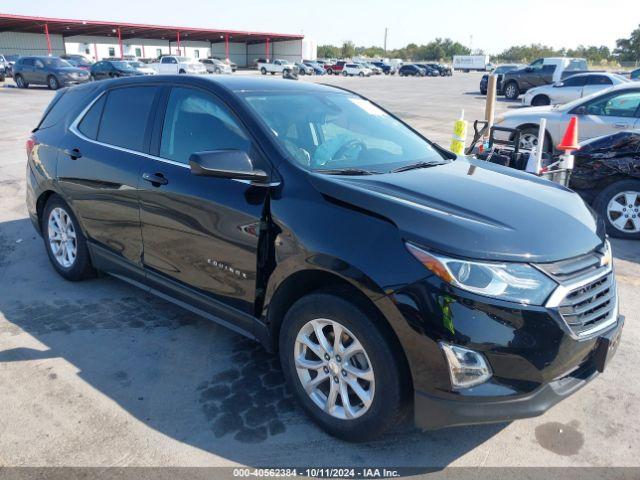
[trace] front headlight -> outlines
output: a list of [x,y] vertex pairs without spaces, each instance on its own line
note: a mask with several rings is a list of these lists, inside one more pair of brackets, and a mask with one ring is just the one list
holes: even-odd
[[461,289],[485,296],[519,303],[535,305],[542,305],[556,287],[555,282],[538,270],[526,263],[490,262],[483,262],[452,258],[426,251],[407,242],[406,246],[410,253],[428,269],[444,281]]

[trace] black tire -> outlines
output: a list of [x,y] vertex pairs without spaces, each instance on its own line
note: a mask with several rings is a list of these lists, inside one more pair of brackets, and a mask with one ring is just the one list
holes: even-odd
[[480,91],[481,95],[485,95],[487,94],[487,90],[485,89],[480,89]]
[[[521,137],[520,146],[521,149],[529,149],[531,146],[522,142],[526,139],[530,142],[527,138],[532,139],[533,136],[537,140],[539,129],[538,127],[528,127],[520,129],[520,139]],[[546,134],[545,139],[544,152],[549,153],[553,153],[553,145],[551,140],[548,134]]]
[[179,74],[186,74],[186,71],[182,69],[180,69],[178,73]]
[[273,71],[269,73],[272,75],[276,75],[274,74],[277,72]]
[[262,75],[266,75],[267,73],[267,71],[265,67],[262,67],[260,70],[260,71]]
[[545,106],[550,105],[551,102],[549,97],[546,95],[541,95],[543,94],[535,96],[532,100],[531,105],[534,106]]
[[517,83],[514,81],[510,81],[505,85],[503,90],[504,92],[505,97],[510,100],[516,100],[518,97],[520,93]]
[[[594,207],[604,220],[607,232],[610,236],[618,238],[627,239],[640,240],[640,232],[626,232],[616,227],[612,222],[613,215],[609,216],[608,207],[610,202],[623,192],[635,192],[637,195],[636,203],[630,209],[628,205],[622,207],[626,209],[619,215],[629,215],[626,226],[632,226],[634,221],[640,222],[640,180],[630,179],[625,179],[612,184],[603,189],[597,196],[594,202]],[[619,217],[615,216],[614,221]]]
[[218,67],[216,67],[214,71],[215,74],[221,74],[221,69]]
[[[407,404],[409,381],[395,350],[388,340],[388,334],[384,334],[364,308],[357,305],[337,294],[327,292],[311,294],[297,301],[287,312],[280,330],[279,349],[280,359],[286,381],[299,402],[312,419],[331,435],[349,441],[367,441],[377,437],[397,426],[403,419],[408,411]],[[354,334],[368,355],[375,377],[375,388],[372,402],[367,411],[354,419],[340,419],[329,414],[316,405],[306,392],[297,374],[294,356],[294,351],[297,335],[303,326],[313,319],[329,319],[339,323]],[[334,381],[329,377],[328,382]]]
[[362,77],[366,76],[365,75],[364,72],[359,72],[359,76]]
[[346,77],[348,76],[348,74],[346,70],[343,70],[342,73],[343,76]]
[[58,90],[60,87],[59,82],[55,76],[54,75],[50,75],[47,79],[47,85],[50,90]]
[[29,85],[20,74],[18,74],[14,76],[14,80],[18,88],[27,88],[30,86]]
[[89,80],[89,81],[93,82],[97,80],[96,79],[93,75],[90,75]]
[[[72,281],[78,281],[95,276],[95,271],[92,265],[85,236],[83,234],[78,221],[73,211],[61,197],[54,194],[48,200],[45,206],[41,222],[41,228],[46,250],[52,265],[59,274],[66,279]],[[76,237],[76,255],[75,259],[71,265],[67,267],[64,266],[56,259],[49,240],[49,230],[48,225],[51,212],[57,208],[62,209],[68,216],[73,225]]]

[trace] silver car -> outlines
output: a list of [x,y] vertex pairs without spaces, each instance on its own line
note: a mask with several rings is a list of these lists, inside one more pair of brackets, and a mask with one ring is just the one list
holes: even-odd
[[538,145],[538,136],[539,122],[542,117],[547,120],[545,150],[550,151],[559,144],[572,116],[577,116],[579,125],[578,132],[580,141],[619,131],[640,128],[640,85],[636,82],[629,82],[596,93],[562,105],[525,108],[507,113],[496,120],[496,124],[502,127],[517,128],[521,129],[520,147],[524,149],[532,149]]
[[629,82],[630,80],[620,75],[604,72],[600,73],[586,73],[573,75],[559,82],[553,84],[536,87],[528,90],[523,97],[522,102],[523,106],[539,106],[560,104],[569,102],[592,94],[613,86]]

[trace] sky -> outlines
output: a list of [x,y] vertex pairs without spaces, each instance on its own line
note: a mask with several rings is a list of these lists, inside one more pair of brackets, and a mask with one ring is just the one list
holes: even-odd
[[512,45],[542,43],[556,48],[583,45],[605,45],[614,49],[616,39],[628,36],[640,23],[640,0],[483,0],[456,0],[452,1],[408,0],[186,0],[106,0],[89,2],[85,0],[1,0],[0,13],[5,13],[78,19],[115,21],[286,33],[301,33],[321,44],[338,44],[351,39],[357,46],[383,45],[385,27],[388,27],[388,49],[399,48],[411,42],[419,44],[428,42],[438,37],[449,38],[488,53],[498,53]]

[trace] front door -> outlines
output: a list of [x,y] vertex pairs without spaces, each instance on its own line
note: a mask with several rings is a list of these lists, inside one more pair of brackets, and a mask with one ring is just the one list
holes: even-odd
[[189,156],[196,152],[226,149],[247,150],[257,168],[269,171],[268,166],[256,149],[242,125],[224,104],[212,94],[198,89],[174,86],[166,94],[166,111],[156,122],[152,152],[156,159],[147,159],[142,170],[140,196],[142,233],[144,245],[143,264],[149,271],[193,289],[204,295],[248,314],[253,314],[256,281],[259,226],[269,188],[255,186],[236,180],[192,175],[188,163]]
[[[142,244],[139,215],[138,190],[139,175],[148,147],[151,129],[151,112],[159,89],[154,86],[129,86],[111,89],[100,96],[92,105],[82,119],[71,127],[60,154],[57,169],[60,185],[71,200],[74,211],[78,214],[90,241],[131,266],[141,266]],[[71,89],[66,95],[73,95],[75,90]]]
[[579,117],[579,133],[580,141],[599,136],[626,130],[633,129],[638,119],[638,113],[640,110],[640,89],[623,89],[601,96],[589,101],[583,105],[586,109],[586,113]]

